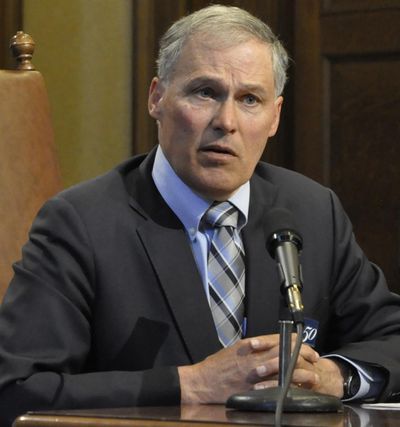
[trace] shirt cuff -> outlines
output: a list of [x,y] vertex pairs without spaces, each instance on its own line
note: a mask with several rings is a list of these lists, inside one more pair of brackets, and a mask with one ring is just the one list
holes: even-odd
[[321,357],[328,358],[335,358],[340,359],[346,362],[352,366],[358,373],[360,378],[360,385],[359,389],[356,394],[352,397],[347,399],[341,399],[345,402],[359,400],[363,400],[373,398],[378,398],[383,388],[384,384],[384,379],[382,373],[377,371],[379,370],[376,367],[374,370],[374,375],[367,371],[361,364],[356,362],[341,355],[335,354],[329,354]]

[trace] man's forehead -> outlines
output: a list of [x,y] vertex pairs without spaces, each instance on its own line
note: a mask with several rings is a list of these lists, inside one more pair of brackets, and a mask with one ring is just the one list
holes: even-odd
[[[268,85],[272,78],[273,74],[271,55],[270,49],[265,43],[261,43],[258,39],[252,39],[239,45],[232,46],[228,48],[223,49],[218,45],[203,44],[203,39],[193,39],[184,48],[180,57],[175,65],[175,69],[172,75],[172,81],[176,78],[188,84],[207,84],[205,83],[226,85],[228,80],[240,81],[241,85],[246,86],[250,89],[258,89],[262,86]],[[263,54],[265,48],[265,56]]]
[[255,72],[252,68],[257,67],[262,71],[260,67],[267,68],[272,64],[271,50],[269,45],[257,39],[251,39],[239,44],[229,44],[222,46],[217,42],[213,44],[210,40],[192,38],[184,45],[175,67],[177,71],[182,66],[185,70],[194,70],[198,68],[208,69],[217,71],[232,68],[236,69],[245,73],[249,71]]
[[238,34],[232,33],[232,34],[223,32],[219,35],[217,31],[212,34],[208,33],[196,33],[189,37],[182,47],[182,51],[191,52],[198,49],[199,50],[222,52],[232,48],[236,48],[242,45],[262,46],[268,55],[271,55],[271,47],[269,43],[250,34]]

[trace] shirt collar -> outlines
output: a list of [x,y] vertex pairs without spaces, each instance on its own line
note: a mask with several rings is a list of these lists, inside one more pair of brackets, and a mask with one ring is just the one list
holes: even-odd
[[[199,227],[200,220],[213,201],[203,198],[196,193],[179,178],[167,160],[160,146],[158,146],[153,167],[152,174],[153,179],[158,190],[166,202],[183,224],[191,239],[194,240]],[[247,223],[250,193],[250,186],[248,180],[228,199],[241,213],[239,219],[238,230],[240,231]]]

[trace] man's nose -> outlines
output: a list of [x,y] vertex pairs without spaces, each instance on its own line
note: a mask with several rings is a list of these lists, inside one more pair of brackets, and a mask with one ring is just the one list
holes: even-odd
[[221,132],[225,133],[234,133],[237,129],[237,114],[235,102],[233,99],[228,99],[221,101],[218,105],[213,118],[212,125],[215,130],[223,131]]

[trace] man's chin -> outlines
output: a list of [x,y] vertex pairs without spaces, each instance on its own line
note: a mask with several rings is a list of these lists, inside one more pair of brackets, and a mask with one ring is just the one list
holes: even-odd
[[201,196],[207,199],[220,201],[227,200],[231,195],[235,193],[238,188],[243,184],[241,182],[237,183],[222,181],[221,177],[213,177],[211,173],[207,178],[206,182],[197,183],[193,186],[190,186]]

